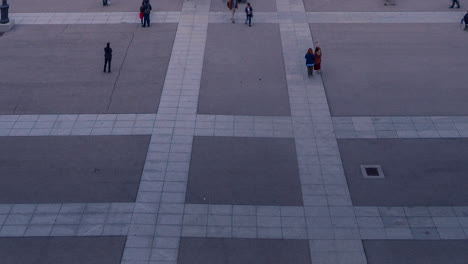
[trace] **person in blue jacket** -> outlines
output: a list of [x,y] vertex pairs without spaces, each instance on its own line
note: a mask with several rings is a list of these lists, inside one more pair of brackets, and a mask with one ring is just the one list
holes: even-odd
[[312,48],[309,48],[305,56],[306,64],[309,78],[313,76],[313,67],[315,63],[315,57]]

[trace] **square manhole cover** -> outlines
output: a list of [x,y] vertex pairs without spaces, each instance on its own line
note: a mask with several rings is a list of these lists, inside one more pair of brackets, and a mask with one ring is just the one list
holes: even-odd
[[361,171],[364,178],[384,178],[384,175],[380,165],[361,165]]

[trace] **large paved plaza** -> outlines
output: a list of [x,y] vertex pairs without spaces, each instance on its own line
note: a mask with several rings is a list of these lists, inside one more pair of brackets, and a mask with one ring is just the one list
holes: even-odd
[[[244,3],[240,5],[233,25],[224,0],[152,0],[152,27],[142,29],[138,15],[140,0],[113,0],[109,6],[102,6],[101,0],[9,0],[11,17],[16,21],[14,29],[0,36],[0,263],[5,264],[432,264],[468,264],[468,103],[468,34],[458,25],[468,2],[461,0],[462,9],[450,9],[447,1],[396,0],[396,5],[385,6],[381,0],[251,0],[254,11],[252,28],[244,24]],[[322,73],[308,78],[303,54],[318,41],[322,49]],[[113,47],[112,73],[102,73],[106,41]]]

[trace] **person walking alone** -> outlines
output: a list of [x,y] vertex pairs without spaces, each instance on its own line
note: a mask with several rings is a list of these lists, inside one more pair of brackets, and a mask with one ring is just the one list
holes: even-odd
[[316,42],[315,49],[315,55],[314,53],[315,59],[314,70],[318,72],[316,73],[321,73],[321,63],[322,51],[319,45],[319,42]]
[[460,8],[460,4],[458,0],[452,0],[452,6],[449,8],[454,8],[455,4],[457,5],[457,8]]
[[309,48],[305,56],[307,69],[309,78],[313,76],[313,69],[315,62],[315,57],[312,48]]
[[464,30],[468,30],[468,9],[467,12],[464,16],[461,21],[461,24],[465,23],[464,24]]
[[143,27],[150,27],[150,16],[152,8],[151,3],[150,5],[149,1],[146,1],[144,6],[143,21]]
[[247,3],[247,6],[245,8],[246,17],[245,24],[247,24],[247,21],[250,28],[251,26],[251,20],[253,16],[253,8],[252,8],[250,3]]
[[235,23],[235,13],[238,7],[237,2],[237,0],[229,0],[227,4],[227,5],[231,12],[231,19],[232,23]]
[[108,42],[106,47],[104,49],[104,54],[105,52],[104,58],[105,56],[104,72],[106,72],[106,66],[108,66],[108,73],[112,72],[111,71],[111,67],[112,53],[112,48],[110,48],[110,43]]

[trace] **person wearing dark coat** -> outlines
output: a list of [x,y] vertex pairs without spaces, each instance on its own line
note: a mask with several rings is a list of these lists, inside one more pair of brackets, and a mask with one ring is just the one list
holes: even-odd
[[152,8],[151,3],[150,5],[149,1],[146,1],[144,6],[143,17],[143,27],[150,27],[150,15]]
[[253,8],[252,8],[250,3],[247,3],[247,6],[245,8],[246,17],[245,24],[247,24],[247,21],[250,28],[251,26],[251,20],[253,16]]
[[309,48],[305,56],[307,69],[309,78],[313,76],[313,69],[315,62],[315,57],[312,48]]
[[462,19],[461,22],[462,23],[464,22],[465,25],[464,30],[468,30],[468,10],[467,12]]
[[111,71],[111,67],[112,53],[112,48],[110,48],[110,43],[108,42],[106,47],[104,48],[105,56],[104,72],[106,72],[106,66],[108,66],[108,73],[112,72]]

